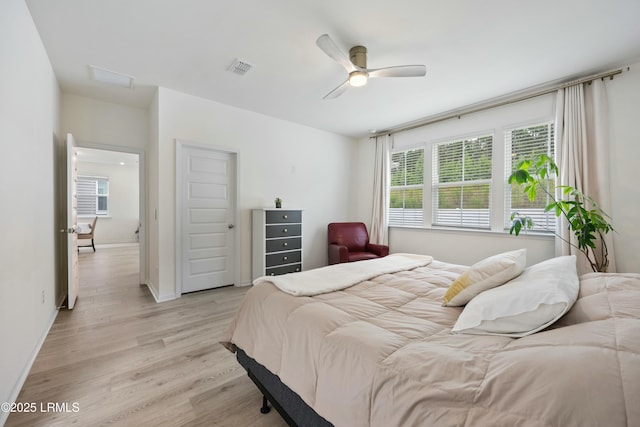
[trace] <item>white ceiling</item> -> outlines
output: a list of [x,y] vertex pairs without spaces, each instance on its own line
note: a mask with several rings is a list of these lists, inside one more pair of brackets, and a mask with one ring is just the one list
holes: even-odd
[[[502,0],[268,0],[26,0],[63,91],[140,107],[148,107],[157,85],[282,119],[349,136],[363,136],[373,129],[383,129],[558,79],[568,79],[633,63],[640,58],[640,0],[548,0],[526,1]],[[338,98],[324,101],[322,97],[345,80],[347,72],[315,46],[316,37],[327,32],[344,51],[355,45],[367,46],[369,68],[409,64],[426,64],[427,77],[374,79],[364,88],[353,88]],[[135,77],[135,89],[112,88],[90,80],[89,63]],[[256,66],[243,77],[225,71],[236,57]]]
[[122,152],[81,147],[76,147],[75,150],[78,162],[86,162],[127,166],[137,166],[139,163],[137,154]]

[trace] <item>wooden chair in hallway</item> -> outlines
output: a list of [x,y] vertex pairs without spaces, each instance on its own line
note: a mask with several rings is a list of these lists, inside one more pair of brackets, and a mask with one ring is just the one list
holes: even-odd
[[88,245],[78,245],[78,252],[80,247],[92,247],[94,252],[96,251],[94,243],[94,234],[98,217],[96,216],[91,224],[89,224],[89,228],[90,228],[89,232],[85,233],[78,233],[77,238],[79,239],[77,240],[85,239],[83,240],[90,239],[92,244]]

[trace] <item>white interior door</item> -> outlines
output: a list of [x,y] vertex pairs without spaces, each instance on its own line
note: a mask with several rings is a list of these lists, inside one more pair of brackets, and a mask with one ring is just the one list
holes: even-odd
[[181,197],[179,201],[181,213],[181,228],[182,258],[181,269],[182,293],[190,292],[233,284],[235,273],[234,247],[235,243],[234,221],[235,217],[235,155],[210,149],[184,145],[181,151]]
[[67,309],[73,309],[79,290],[78,244],[76,231],[77,229],[77,194],[76,190],[77,174],[75,152],[75,142],[73,136],[69,133],[66,140],[66,205],[67,211],[66,226],[66,230],[60,230],[67,234],[67,262],[68,266],[67,283]]

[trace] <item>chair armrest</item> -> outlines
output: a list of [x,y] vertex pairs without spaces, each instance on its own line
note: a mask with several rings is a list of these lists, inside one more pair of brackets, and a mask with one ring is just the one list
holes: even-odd
[[369,252],[375,253],[377,255],[381,257],[386,257],[389,253],[389,247],[386,245],[381,245],[369,243],[365,249]]
[[348,262],[348,249],[346,246],[335,244],[328,244],[328,257],[329,265]]

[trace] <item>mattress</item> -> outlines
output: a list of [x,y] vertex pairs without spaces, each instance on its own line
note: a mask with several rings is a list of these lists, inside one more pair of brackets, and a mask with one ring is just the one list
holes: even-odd
[[623,426],[640,425],[640,331],[640,274],[589,274],[582,276],[578,300],[566,315],[546,330],[521,338],[456,334],[450,331],[461,311],[462,307],[442,307],[442,299],[447,288],[467,267],[434,261],[427,266],[377,276],[342,290],[313,296],[291,296],[269,283],[262,283],[249,290],[222,342],[229,348],[238,347],[273,373],[320,415],[336,426],[422,426],[426,425],[489,426]]

